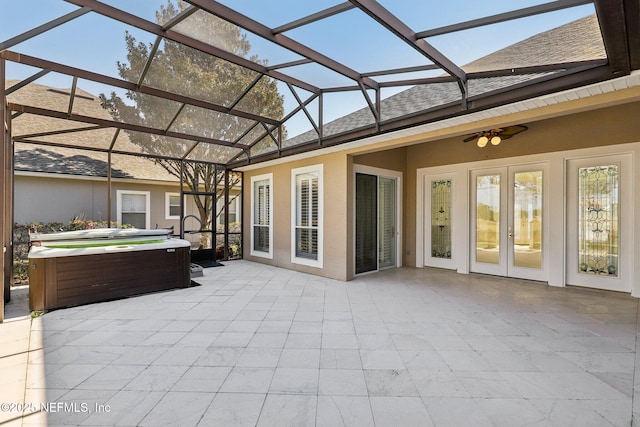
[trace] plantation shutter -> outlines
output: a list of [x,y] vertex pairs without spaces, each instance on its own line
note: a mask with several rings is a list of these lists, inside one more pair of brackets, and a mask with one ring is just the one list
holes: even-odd
[[254,185],[254,192],[255,196],[254,205],[254,250],[264,252],[269,252],[270,244],[270,220],[271,216],[270,207],[270,185],[269,180],[264,180],[262,181],[256,181]]
[[318,260],[318,236],[319,214],[319,181],[318,172],[303,174],[296,176],[296,256],[299,257]]

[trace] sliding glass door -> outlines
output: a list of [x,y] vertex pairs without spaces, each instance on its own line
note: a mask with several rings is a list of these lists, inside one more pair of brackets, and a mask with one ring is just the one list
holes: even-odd
[[397,242],[398,222],[397,205],[398,179],[394,177],[387,177],[363,173],[355,173],[355,273],[358,274],[397,266]]
[[396,264],[396,221],[396,178],[378,177],[378,268],[394,267]]

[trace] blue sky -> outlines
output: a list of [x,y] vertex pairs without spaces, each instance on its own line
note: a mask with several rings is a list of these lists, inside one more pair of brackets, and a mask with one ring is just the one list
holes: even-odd
[[[306,27],[289,31],[286,36],[300,41],[360,72],[425,64],[429,62],[409,46],[394,39],[375,22],[358,11],[352,10]],[[124,33],[129,30],[139,42],[153,43],[155,36],[108,19],[94,13],[90,13],[9,49],[14,51],[85,69],[119,78],[115,62],[125,60]],[[533,35],[593,13],[593,7],[589,5],[520,20],[433,38],[429,42],[459,65],[466,63]],[[494,0],[487,2],[472,0],[448,0],[444,2],[417,0],[379,0],[380,3],[401,19],[415,31],[419,31],[547,2],[549,0]],[[77,6],[58,0],[0,0],[0,41],[7,40],[30,29],[77,9]],[[270,26],[275,27],[340,3],[340,0],[316,0],[312,1],[290,0],[273,1],[243,0],[221,0],[220,2]],[[308,66],[283,71],[297,77],[312,77],[319,87],[353,85],[349,80],[335,73]],[[108,4],[153,21],[155,11],[167,0],[103,0]],[[272,64],[289,61],[299,57],[250,34],[249,39],[255,53]],[[325,119],[331,119],[366,106],[360,93],[335,95]],[[39,70],[7,62],[7,79],[24,79]],[[37,82],[56,87],[71,87],[71,77],[58,75],[49,75]],[[81,80],[79,87],[94,94],[109,92],[111,88]],[[297,105],[288,91],[284,90],[287,111]],[[436,75],[443,73],[439,71],[430,73]]]

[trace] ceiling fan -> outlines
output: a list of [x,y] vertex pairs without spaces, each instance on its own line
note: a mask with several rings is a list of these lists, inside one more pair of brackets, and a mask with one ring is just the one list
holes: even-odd
[[496,128],[485,131],[481,131],[473,134],[464,139],[465,143],[473,140],[477,140],[477,145],[482,148],[486,146],[490,141],[492,145],[498,145],[502,141],[510,138],[519,133],[526,131],[529,127],[522,125],[513,125],[500,128]]

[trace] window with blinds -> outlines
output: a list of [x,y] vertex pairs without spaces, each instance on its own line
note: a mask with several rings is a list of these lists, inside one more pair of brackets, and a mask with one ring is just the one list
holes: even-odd
[[180,194],[166,193],[166,207],[167,211],[166,215],[166,219],[179,219],[180,215]]
[[268,258],[272,257],[273,237],[272,225],[273,199],[272,188],[273,174],[267,174],[251,177],[251,255]]
[[132,192],[118,191],[118,213],[120,223],[130,225],[136,228],[144,229],[148,227],[149,192]]
[[[317,266],[321,263],[321,216],[322,212],[321,207],[321,194],[322,170],[316,167],[294,170],[294,195],[295,199],[293,205],[295,207],[294,220],[294,253],[293,261],[299,263]],[[304,260],[313,261],[310,263]]]
[[272,212],[271,178],[257,179],[252,179],[252,200],[253,206],[252,210],[253,244],[252,249],[256,252],[271,253],[271,232]]

